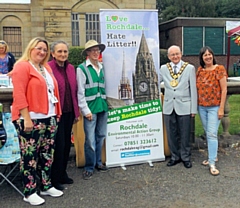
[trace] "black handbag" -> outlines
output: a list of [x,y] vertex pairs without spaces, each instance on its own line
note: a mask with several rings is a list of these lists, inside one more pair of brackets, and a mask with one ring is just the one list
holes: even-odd
[[3,122],[2,112],[0,112],[0,149],[3,147],[7,140],[7,135],[4,127]]

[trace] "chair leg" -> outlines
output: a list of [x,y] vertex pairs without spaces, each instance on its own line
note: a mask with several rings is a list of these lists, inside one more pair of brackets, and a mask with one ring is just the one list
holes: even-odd
[[0,174],[4,179],[4,182],[6,180],[16,191],[20,193],[20,195],[22,195],[24,197],[23,193],[11,182],[8,178],[1,173]]
[[19,163],[16,163],[8,173],[9,174],[5,175],[4,174],[0,172],[0,177],[1,175],[3,179],[0,183],[1,186],[5,180],[6,181],[18,192],[24,197],[24,195],[12,182],[16,177],[18,174],[15,175],[11,181],[8,179],[8,178],[13,171],[18,167]]
[[[8,178],[10,175],[16,168],[19,164],[20,163],[16,163],[13,167],[8,173],[7,175],[4,175],[4,178],[0,183],[0,186],[6,179],[5,178]],[[11,180],[13,181],[14,180],[16,176]],[[5,172],[6,173],[7,172],[5,168],[4,174]],[[3,175],[2,173],[1,175]],[[6,168],[7,168],[7,167],[6,166]]]

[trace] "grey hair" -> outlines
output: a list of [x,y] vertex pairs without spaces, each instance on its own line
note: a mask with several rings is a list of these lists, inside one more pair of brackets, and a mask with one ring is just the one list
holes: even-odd
[[169,54],[169,51],[174,48],[178,48],[181,53],[181,48],[180,47],[176,45],[173,45],[169,47],[167,51],[167,54]]
[[66,45],[68,50],[69,50],[69,46],[68,43],[62,40],[57,40],[59,41],[56,41],[52,43],[50,48],[51,52],[54,52],[55,50],[56,45],[61,44],[65,44]]

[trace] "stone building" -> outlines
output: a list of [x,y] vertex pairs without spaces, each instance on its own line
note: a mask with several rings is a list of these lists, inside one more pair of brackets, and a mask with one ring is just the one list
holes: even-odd
[[132,91],[132,89],[129,78],[126,75],[126,70],[125,59],[125,55],[123,51],[123,56],[122,71],[122,75],[118,89],[118,96],[119,100],[123,100],[127,106],[133,104]]
[[142,35],[138,53],[137,52],[135,73],[134,73],[132,78],[133,80],[133,94],[135,103],[139,103],[144,102],[151,100],[159,99],[159,95],[158,78],[151,51],[149,51],[148,43],[147,42],[144,33],[142,33]]
[[85,42],[90,39],[95,39],[100,41],[99,14],[99,9],[156,9],[156,0],[76,0],[69,0],[65,1],[61,0],[31,0],[31,4],[26,4],[0,3],[0,39],[4,39],[9,45],[11,51],[17,58],[21,56],[23,50],[31,39],[38,36],[46,38],[50,43],[56,40],[62,39],[69,43],[72,46],[84,46]]

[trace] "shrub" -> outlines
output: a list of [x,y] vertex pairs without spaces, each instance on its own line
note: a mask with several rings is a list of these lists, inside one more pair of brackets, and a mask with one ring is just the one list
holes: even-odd
[[160,66],[167,63],[168,61],[169,63],[169,60],[167,54],[167,50],[165,49],[160,49]]
[[68,59],[69,61],[75,68],[84,61],[86,57],[84,56],[82,56],[82,51],[85,49],[80,47],[74,46],[72,47],[70,47],[69,50],[69,55]]

